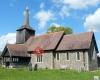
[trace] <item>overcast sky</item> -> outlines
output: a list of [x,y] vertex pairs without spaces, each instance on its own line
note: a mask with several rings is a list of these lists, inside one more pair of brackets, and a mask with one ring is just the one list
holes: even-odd
[[56,25],[57,27],[61,26],[59,25],[68,26],[72,28],[75,34],[76,33],[85,32],[89,31],[93,31],[95,34],[95,35],[99,50],[100,50],[100,0],[0,0],[0,29],[1,27],[0,36],[0,49],[1,51],[4,47],[6,43],[13,43],[15,42],[16,34],[16,29],[22,25],[23,23],[23,18],[24,18],[23,14],[26,6],[28,6],[30,11],[30,24],[32,28],[36,30],[36,34],[38,35],[40,34],[44,34],[51,25]]

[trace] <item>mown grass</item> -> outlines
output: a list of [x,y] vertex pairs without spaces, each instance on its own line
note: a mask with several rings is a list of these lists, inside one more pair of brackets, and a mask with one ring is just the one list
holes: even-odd
[[0,68],[0,80],[93,80],[93,76],[100,76],[100,71],[86,72],[79,72],[71,70],[44,70],[32,71],[28,71],[28,69],[6,69]]

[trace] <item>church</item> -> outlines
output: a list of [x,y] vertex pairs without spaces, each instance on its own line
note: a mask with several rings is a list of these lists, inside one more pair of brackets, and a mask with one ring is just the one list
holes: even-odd
[[[35,34],[35,30],[33,29],[32,28],[29,23],[29,10],[30,9],[26,8],[24,17],[24,21],[23,25],[16,30],[16,43],[14,44],[6,44],[6,45],[2,53],[3,63],[4,66],[8,67],[12,66],[13,67],[28,66],[29,62],[30,64],[31,62],[33,69],[36,64],[37,66],[37,68],[40,69],[68,69],[81,70],[85,70],[87,71],[92,70],[96,70],[98,67],[97,57],[98,49],[96,42],[94,33],[92,32],[86,32],[78,34],[74,34],[64,35],[66,34],[62,31],[60,32],[56,32],[43,35],[37,36]],[[36,49],[39,53],[39,49],[42,53],[41,55],[37,55],[36,53]]]

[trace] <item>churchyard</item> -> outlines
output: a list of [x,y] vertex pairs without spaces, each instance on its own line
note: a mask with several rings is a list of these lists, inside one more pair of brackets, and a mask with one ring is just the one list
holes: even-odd
[[[0,80],[94,80],[94,76],[99,76],[100,78],[100,70],[92,71],[85,71],[87,72],[83,71],[81,72],[70,70],[53,70],[55,69],[51,70],[46,69],[48,70],[41,70],[33,71],[35,70],[30,71],[26,68],[13,69],[1,68],[0,69]],[[96,78],[95,80],[97,80]]]

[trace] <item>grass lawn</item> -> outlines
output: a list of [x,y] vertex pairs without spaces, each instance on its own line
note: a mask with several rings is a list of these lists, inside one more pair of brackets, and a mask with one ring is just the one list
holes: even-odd
[[93,80],[93,76],[96,75],[96,76],[100,76],[100,71],[86,72],[80,72],[69,70],[65,70],[67,71],[63,70],[43,70],[33,71],[29,71],[26,69],[4,69],[0,68],[0,80]]

